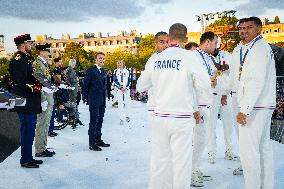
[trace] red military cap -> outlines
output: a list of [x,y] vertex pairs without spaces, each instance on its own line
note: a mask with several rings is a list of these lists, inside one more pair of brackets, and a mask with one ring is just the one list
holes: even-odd
[[31,39],[30,34],[23,34],[25,35],[16,36],[18,37],[14,38],[14,41],[16,45],[17,46],[23,43],[31,41],[29,42],[33,42]]

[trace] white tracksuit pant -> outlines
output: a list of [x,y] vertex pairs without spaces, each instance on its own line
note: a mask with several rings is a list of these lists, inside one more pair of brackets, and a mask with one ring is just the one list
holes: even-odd
[[239,138],[239,126],[237,122],[236,121],[236,117],[240,110],[237,99],[237,93],[232,93],[232,108],[233,122],[235,130],[236,133]]
[[243,167],[244,173],[245,183],[246,189],[273,189],[274,187],[273,159],[273,155],[272,146],[270,138],[270,133],[271,117],[274,110],[253,110],[247,118],[247,124],[244,126],[239,126],[239,137],[240,159]]
[[219,95],[213,95],[213,102],[210,113],[210,124],[208,130],[208,152],[212,152],[216,153],[217,151],[216,136],[216,129],[218,117],[219,110],[220,110],[221,118],[223,123],[224,135],[226,149],[232,149],[232,134],[233,120],[231,108],[231,100],[228,94],[227,103],[229,103],[225,106],[221,106],[221,96]]
[[207,133],[207,129],[210,123],[209,124],[210,118],[210,108],[205,107],[201,107],[200,109],[200,113],[203,118],[203,120],[201,124],[195,126],[193,130],[194,130],[193,146],[192,165],[192,171],[196,171],[199,170],[200,166],[200,161],[203,153],[206,146],[206,141],[207,135],[210,133]]
[[118,105],[118,109],[120,114],[120,118],[121,120],[125,120],[125,117],[129,117],[128,114],[129,105],[130,99],[130,90],[128,90],[125,92],[124,93],[120,90],[118,90],[117,95]]
[[151,165],[150,180],[149,189],[186,189],[190,188],[191,179],[192,159],[192,150],[193,128],[195,124],[195,120],[192,118],[168,118],[153,116],[152,135],[152,146]]

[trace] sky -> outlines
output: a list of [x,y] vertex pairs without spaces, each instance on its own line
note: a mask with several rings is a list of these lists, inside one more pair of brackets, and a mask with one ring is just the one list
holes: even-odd
[[122,31],[129,31],[135,28],[138,32],[143,34],[150,33],[154,34],[160,31],[168,31],[168,28],[174,23],[180,22],[186,25],[189,31],[201,31],[201,26],[195,15],[213,12],[220,12],[228,10],[236,10],[236,16],[240,18],[248,16],[259,16],[262,20],[265,16],[272,21],[277,14],[280,18],[280,21],[284,22],[284,0],[140,0],[142,1],[133,0],[59,0],[0,0],[0,34],[3,34],[5,38],[5,48],[8,53],[12,52],[16,50],[13,40],[13,38],[21,34],[30,33],[35,40],[35,35],[41,35],[45,34],[50,35],[55,38],[60,38],[62,34],[71,34],[71,37],[76,37],[82,33],[95,33],[102,32],[104,37],[108,32],[112,35],[116,35]]

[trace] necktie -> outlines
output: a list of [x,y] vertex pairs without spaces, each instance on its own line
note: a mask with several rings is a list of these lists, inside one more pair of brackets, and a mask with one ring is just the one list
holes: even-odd
[[102,68],[100,68],[100,74],[103,78],[104,74],[104,69]]

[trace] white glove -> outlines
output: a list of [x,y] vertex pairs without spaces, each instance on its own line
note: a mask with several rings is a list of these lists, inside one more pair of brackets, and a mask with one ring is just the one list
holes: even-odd
[[46,111],[47,109],[48,103],[49,102],[45,101],[41,103],[42,111]]
[[10,104],[7,102],[3,102],[5,103],[0,103],[0,109],[10,109],[14,108],[14,106],[13,102],[10,102]]
[[26,104],[26,98],[22,104],[18,104],[17,106],[25,106]]
[[58,91],[58,87],[54,85],[53,87],[52,85],[52,89],[54,93],[55,92]]
[[61,89],[67,89],[68,86],[64,84],[60,84],[59,87]]
[[54,90],[52,89],[50,89],[46,87],[42,87],[42,91],[44,91],[46,93],[50,94],[54,93]]

